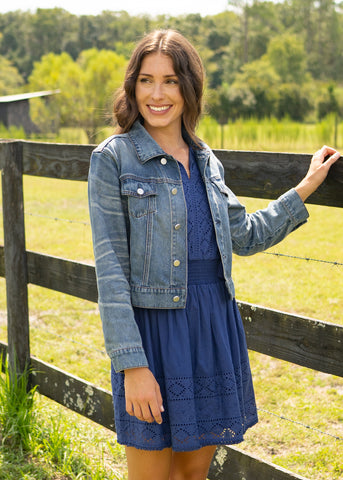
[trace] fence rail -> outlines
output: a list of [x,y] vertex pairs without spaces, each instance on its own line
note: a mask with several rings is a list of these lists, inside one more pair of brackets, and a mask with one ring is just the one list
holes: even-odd
[[[0,246],[0,276],[6,276],[8,335],[8,346],[0,342],[0,351],[8,352],[10,364],[16,354],[18,358],[18,368],[22,370],[29,361],[34,371],[32,382],[37,386],[40,393],[110,429],[115,431],[111,394],[104,390],[42,361],[30,356],[27,286],[30,283],[95,302],[98,298],[94,266],[25,250],[24,210],[22,180],[23,174],[86,182],[92,146],[53,144],[18,141],[0,141],[0,168],[2,172],[4,231],[5,246]],[[343,377],[343,327],[321,321],[261,307],[238,301],[245,328],[249,348],[268,355],[323,372]],[[311,156],[304,154],[253,152],[241,152],[219,150],[214,151],[224,164],[226,180],[237,195],[265,198],[274,198],[297,183],[306,173]],[[209,478],[219,480],[241,479],[250,480],[287,480],[304,478],[279,467],[246,454],[235,447],[219,447],[211,467]],[[331,169],[327,181],[309,198],[309,203],[338,207],[343,207],[343,162],[341,158]]]

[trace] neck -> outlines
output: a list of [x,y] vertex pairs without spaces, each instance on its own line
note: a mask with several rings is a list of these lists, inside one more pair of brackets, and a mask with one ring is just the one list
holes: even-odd
[[154,128],[145,126],[146,129],[151,136],[166,153],[173,155],[173,152],[184,149],[188,147],[182,136],[181,128],[177,129],[172,129]]

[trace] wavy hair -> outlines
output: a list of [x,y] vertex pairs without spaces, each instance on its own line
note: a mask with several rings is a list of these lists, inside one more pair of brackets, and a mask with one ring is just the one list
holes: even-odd
[[188,40],[182,35],[176,31],[168,29],[169,30],[156,30],[145,36],[137,45],[132,55],[127,68],[123,85],[118,91],[114,104],[114,116],[118,124],[120,133],[124,133],[129,131],[136,120],[141,117],[138,108],[135,95],[136,82],[140,71],[142,62],[145,56],[154,53],[161,53],[170,57],[172,61],[174,70],[179,81],[180,91],[184,101],[184,110],[182,118],[183,126],[190,137],[199,147],[200,145],[199,140],[195,134],[195,129],[202,111],[202,103],[204,80],[204,70],[202,62],[196,50]]

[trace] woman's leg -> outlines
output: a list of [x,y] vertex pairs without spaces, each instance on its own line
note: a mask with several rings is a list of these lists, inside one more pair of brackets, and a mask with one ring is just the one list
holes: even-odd
[[206,480],[211,462],[217,446],[207,446],[195,451],[185,452],[173,452],[170,477],[169,480]]
[[172,457],[172,452],[171,448],[167,448],[160,451],[152,451],[142,450],[132,447],[126,447],[126,452],[128,471],[128,480],[169,480]]

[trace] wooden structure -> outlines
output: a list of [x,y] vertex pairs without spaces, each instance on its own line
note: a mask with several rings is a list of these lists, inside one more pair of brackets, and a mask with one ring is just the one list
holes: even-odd
[[48,97],[57,93],[59,93],[59,90],[51,90],[49,91],[44,91],[28,93],[3,96],[0,97],[0,124],[3,124],[7,128],[11,127],[9,126],[23,127],[27,135],[34,133],[38,133],[39,131],[38,127],[32,122],[30,115],[30,107],[29,100],[40,97]]
[[[34,370],[32,382],[42,394],[110,429],[115,431],[111,393],[31,356],[30,352],[27,284],[31,283],[95,302],[98,300],[94,266],[63,259],[26,251],[25,242],[22,179],[22,174],[81,181],[87,181],[91,146],[48,144],[20,141],[0,141],[0,168],[2,176],[4,230],[5,247],[0,247],[0,275],[6,277],[8,330],[8,346],[1,342],[0,351],[8,351],[10,365],[14,366],[14,357],[18,357],[17,367],[21,372],[29,361]],[[343,327],[325,322],[239,302],[249,349],[326,373],[343,376]],[[309,155],[222,151],[215,152],[224,164],[228,184],[239,195],[266,198],[274,198],[300,180],[306,172],[310,159]],[[235,447],[219,447],[209,473],[209,480],[287,480],[304,478],[277,466],[260,460],[244,453]],[[310,197],[309,202],[343,208],[343,160],[341,159],[331,168],[327,181]]]

